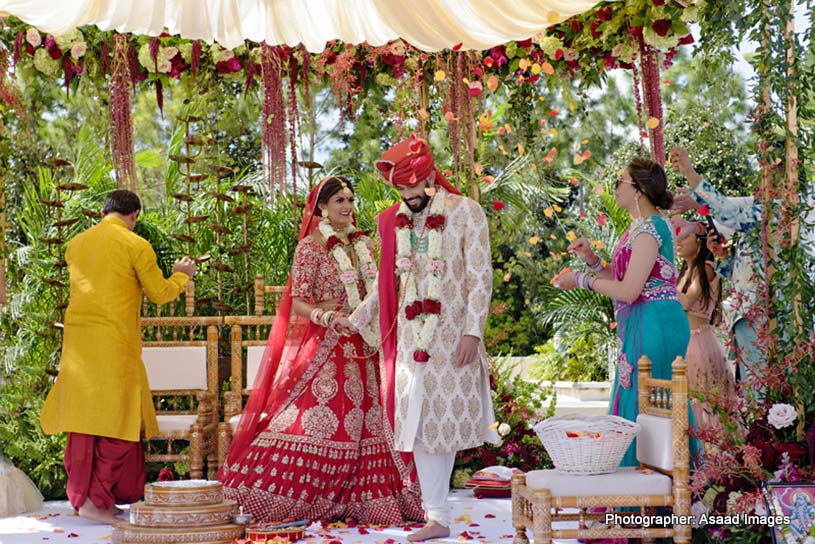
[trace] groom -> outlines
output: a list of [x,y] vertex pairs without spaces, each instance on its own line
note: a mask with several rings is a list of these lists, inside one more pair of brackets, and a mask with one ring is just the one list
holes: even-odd
[[368,295],[354,313],[337,324],[358,330],[377,318],[382,336],[384,408],[393,427],[396,451],[413,452],[427,521],[422,529],[408,536],[409,541],[421,541],[449,536],[451,520],[447,500],[456,451],[480,446],[486,441],[499,443],[497,432],[488,428],[494,420],[485,349],[482,341],[491,297],[492,272],[487,219],[478,203],[463,196],[438,172],[426,140],[412,136],[386,152],[375,165],[387,183],[398,190],[403,200],[378,215],[381,256],[377,289]]

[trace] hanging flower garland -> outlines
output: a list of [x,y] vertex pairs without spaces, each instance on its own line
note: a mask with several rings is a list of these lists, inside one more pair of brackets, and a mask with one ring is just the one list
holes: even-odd
[[[350,309],[354,310],[361,304],[363,296],[359,292],[358,282],[361,278],[365,284],[365,293],[371,293],[374,288],[377,269],[371,252],[362,233],[352,226],[348,230],[348,239],[357,257],[359,265],[356,269],[345,251],[345,243],[340,239],[338,234],[328,221],[321,221],[318,228],[326,242],[326,248],[336,261],[340,275],[340,279],[344,287]],[[360,332],[366,342],[370,345],[375,345],[379,340],[378,321],[373,319],[371,324]]]
[[421,363],[427,362],[430,357],[428,350],[438,325],[441,311],[441,278],[444,267],[442,252],[442,235],[445,223],[445,202],[444,193],[436,194],[430,206],[430,212],[424,227],[428,232],[428,260],[426,266],[428,276],[426,296],[423,300],[419,299],[415,276],[411,272],[414,261],[410,239],[413,226],[412,213],[403,201],[396,216],[396,242],[397,246],[396,265],[401,282],[401,288],[405,294],[405,315],[411,326],[415,349],[413,356],[414,361]]

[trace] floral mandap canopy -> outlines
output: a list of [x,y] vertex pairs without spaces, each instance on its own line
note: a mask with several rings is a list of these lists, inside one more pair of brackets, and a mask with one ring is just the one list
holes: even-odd
[[276,45],[305,45],[310,52],[322,52],[327,41],[338,39],[346,43],[367,43],[377,46],[399,38],[424,51],[438,51],[459,44],[464,48],[482,50],[508,41],[525,39],[560,21],[589,10],[598,2],[594,0],[255,0],[72,0],[0,0],[0,12],[13,15],[45,32],[59,35],[81,26],[93,24],[101,29],[155,36],[165,31],[185,38],[200,39],[210,43],[214,41],[230,49],[242,45],[245,39]]

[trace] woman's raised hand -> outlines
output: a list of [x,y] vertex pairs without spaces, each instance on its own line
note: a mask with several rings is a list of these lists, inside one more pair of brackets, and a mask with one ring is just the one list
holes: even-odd
[[568,246],[567,251],[577,254],[580,259],[585,263],[590,265],[594,264],[599,257],[594,253],[588,241],[584,238],[579,238],[574,241]]

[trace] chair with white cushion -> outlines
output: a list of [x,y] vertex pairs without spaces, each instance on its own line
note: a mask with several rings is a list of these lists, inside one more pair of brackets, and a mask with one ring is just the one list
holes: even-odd
[[142,356],[155,406],[160,433],[147,441],[145,459],[149,462],[188,462],[192,479],[201,479],[204,475],[204,460],[207,466],[207,478],[214,479],[217,475],[217,451],[216,447],[219,403],[218,390],[218,336],[222,318],[218,317],[142,317],[141,324],[144,338]]
[[259,371],[262,357],[273,322],[277,304],[284,290],[283,286],[265,286],[262,276],[257,276],[255,283],[254,316],[225,316],[224,323],[230,326],[231,366],[230,390],[224,393],[224,408],[223,419],[218,428],[218,465],[222,465],[232,441],[232,436],[240,419],[245,401],[253,387],[255,379]]
[[[512,483],[512,517],[515,530],[514,544],[528,544],[526,529],[531,527],[535,544],[551,543],[552,539],[619,538],[673,538],[674,542],[690,543],[691,529],[690,524],[676,523],[671,525],[645,527],[641,524],[627,523],[640,515],[653,514],[657,507],[670,507],[674,516],[690,516],[691,500],[689,486],[688,384],[685,363],[680,356],[672,363],[672,380],[655,379],[651,375],[651,361],[644,356],[640,359],[638,379],[639,411],[637,421],[641,426],[636,448],[639,467],[619,467],[614,473],[588,476],[570,474],[551,469],[531,471],[527,474],[514,476]],[[555,521],[577,521],[577,528],[552,529]],[[608,521],[606,513],[619,513],[620,517]]]

